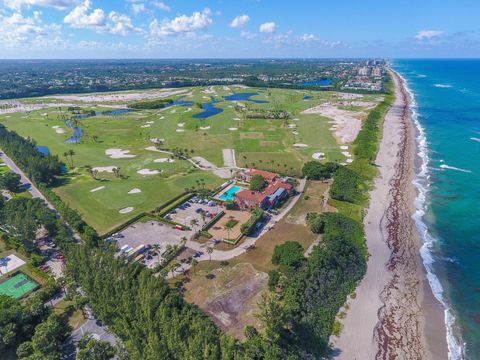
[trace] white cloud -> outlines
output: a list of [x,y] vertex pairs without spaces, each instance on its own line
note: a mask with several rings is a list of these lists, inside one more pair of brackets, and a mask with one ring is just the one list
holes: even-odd
[[440,37],[443,33],[442,31],[432,30],[421,30],[423,31],[419,31],[415,36],[415,40],[416,39],[420,41],[429,40]]
[[91,0],[85,0],[83,3],[75,7],[70,13],[66,15],[64,19],[64,23],[68,24],[75,28],[100,28],[106,26],[106,18],[103,9],[98,8],[93,10],[89,15],[88,12],[91,6]]
[[254,39],[257,35],[258,34],[246,31],[242,31],[240,35],[241,35],[241,37],[248,39]]
[[157,8],[164,11],[170,11],[170,7],[165,3],[161,1],[155,1],[151,4]]
[[268,22],[261,24],[259,28],[260,32],[267,33],[272,33],[277,31],[278,27],[276,23],[274,22]]
[[79,0],[0,0],[0,4],[2,4],[7,7],[12,9],[19,10],[23,7],[40,6],[44,6],[53,7],[62,10],[73,7],[79,3]]
[[249,22],[250,18],[248,15],[244,14],[242,15],[240,15],[234,18],[230,24],[230,27],[235,28],[242,27],[246,25]]
[[33,48],[41,46],[59,44],[63,42],[60,36],[60,31],[61,27],[57,24],[52,23],[43,25],[41,17],[41,12],[35,10],[32,17],[25,17],[18,11],[16,11],[7,16],[0,13],[0,41],[1,47],[10,48]]
[[85,0],[83,3],[77,6],[68,14],[64,17],[64,22],[74,28],[84,28],[93,30],[99,33],[106,33],[114,35],[126,36],[130,32],[135,31],[140,32],[140,29],[134,27],[130,18],[126,15],[112,11],[106,16],[104,10],[99,8],[91,10],[91,0]]
[[140,13],[146,12],[145,4],[143,3],[133,3],[132,6],[132,10],[135,15],[136,15]]
[[187,35],[198,31],[207,29],[213,22],[210,9],[207,8],[201,12],[194,12],[191,16],[183,15],[177,17],[172,20],[166,20],[159,22],[156,18],[149,24],[150,36],[153,37],[160,38],[170,36],[182,35]]

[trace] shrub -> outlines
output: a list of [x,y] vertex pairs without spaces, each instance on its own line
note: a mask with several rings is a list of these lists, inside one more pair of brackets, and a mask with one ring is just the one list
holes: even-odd
[[275,246],[274,252],[272,256],[272,263],[275,265],[282,265],[290,267],[295,268],[299,267],[302,263],[304,259],[302,246],[298,242],[294,241],[287,241],[283,244]]
[[309,161],[303,166],[302,171],[303,175],[309,179],[316,180],[325,180],[331,178],[333,174],[339,167],[339,165],[333,162],[321,163],[317,161]]

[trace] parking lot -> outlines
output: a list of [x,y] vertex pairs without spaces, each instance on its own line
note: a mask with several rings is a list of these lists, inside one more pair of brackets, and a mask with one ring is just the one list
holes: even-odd
[[[144,222],[136,223],[128,227],[116,236],[117,248],[121,249],[125,246],[135,249],[142,245],[149,246],[156,244],[160,244],[160,255],[165,251],[168,245],[172,246],[181,244],[184,237],[190,239],[193,234],[193,231],[183,231],[176,229],[171,225],[157,221]],[[147,251],[146,257],[141,262],[148,266],[152,267],[162,259],[157,255],[153,254],[149,256]]]
[[[172,212],[165,217],[165,218],[173,221],[180,224],[193,228],[197,231],[201,229],[204,225],[211,221],[217,214],[223,210],[222,208],[212,201],[211,202],[203,201],[202,203],[196,202],[197,198],[193,198],[182,206],[177,208]],[[191,222],[194,218],[198,221],[197,225],[193,226]]]

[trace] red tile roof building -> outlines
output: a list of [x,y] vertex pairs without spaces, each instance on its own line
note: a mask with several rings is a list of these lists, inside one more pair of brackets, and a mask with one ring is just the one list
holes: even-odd
[[241,209],[260,207],[266,209],[277,205],[279,201],[289,196],[293,191],[293,186],[290,184],[279,178],[279,174],[261,170],[251,169],[239,174],[238,178],[244,181],[249,182],[252,176],[257,175],[261,175],[268,182],[268,186],[263,191],[241,190],[235,193],[234,200]]

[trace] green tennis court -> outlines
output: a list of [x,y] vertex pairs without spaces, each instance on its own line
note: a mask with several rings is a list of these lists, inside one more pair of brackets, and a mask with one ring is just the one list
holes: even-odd
[[0,285],[0,294],[7,295],[18,299],[33,290],[40,285],[34,281],[24,274],[20,273],[3,282]]

